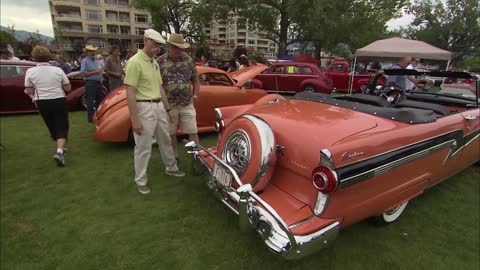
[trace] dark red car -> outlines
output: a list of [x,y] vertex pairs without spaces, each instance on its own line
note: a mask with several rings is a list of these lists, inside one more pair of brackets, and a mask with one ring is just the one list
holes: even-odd
[[[25,89],[24,84],[26,70],[36,65],[36,62],[26,61],[2,61],[0,63],[0,114],[26,113],[33,112],[37,112],[37,109],[32,101],[24,92]],[[72,86],[72,91],[67,94],[67,105],[70,111],[85,108],[85,94],[84,81],[79,77],[78,73],[71,73],[68,75]]]
[[325,93],[330,94],[333,88],[331,79],[314,64],[302,62],[276,62],[271,65],[269,69],[256,76],[252,81],[252,84],[257,88],[259,88],[274,92],[290,92],[292,93],[305,91],[312,92]]

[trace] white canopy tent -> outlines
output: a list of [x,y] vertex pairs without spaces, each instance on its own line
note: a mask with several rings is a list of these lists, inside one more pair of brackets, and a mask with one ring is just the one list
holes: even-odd
[[[447,70],[450,63],[452,53],[448,51],[438,48],[422,41],[394,37],[388,39],[378,40],[362,48],[356,50],[353,65],[355,67],[357,58],[392,58],[415,57],[424,59],[439,60],[444,60],[448,61],[447,66]],[[351,92],[353,85],[353,74],[350,78],[349,92]]]

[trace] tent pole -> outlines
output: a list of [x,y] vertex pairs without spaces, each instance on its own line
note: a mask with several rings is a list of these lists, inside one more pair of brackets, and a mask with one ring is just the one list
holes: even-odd
[[349,80],[349,85],[348,94],[352,94],[353,83],[355,70],[356,62],[357,58],[355,55],[352,68],[350,69]]
[[446,71],[448,71],[450,66],[451,60],[449,59],[447,63]]

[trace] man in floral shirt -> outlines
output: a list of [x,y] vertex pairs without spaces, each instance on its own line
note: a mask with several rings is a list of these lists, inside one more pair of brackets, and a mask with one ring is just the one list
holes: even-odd
[[172,120],[170,124],[170,133],[172,145],[176,158],[178,158],[176,131],[179,124],[182,131],[189,135],[189,140],[199,143],[199,140],[197,132],[196,113],[193,103],[198,97],[200,83],[198,78],[195,64],[192,58],[182,51],[189,47],[189,43],[185,42],[182,34],[178,34],[172,33],[168,40],[168,52],[157,58],[163,82],[163,86],[166,91],[170,105],[172,106]]

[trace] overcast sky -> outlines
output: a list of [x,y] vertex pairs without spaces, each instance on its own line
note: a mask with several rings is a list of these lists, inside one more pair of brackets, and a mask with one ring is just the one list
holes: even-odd
[[[53,29],[48,4],[48,0],[0,0],[1,6],[1,13],[0,20],[2,26],[6,27],[10,25],[15,25],[15,30],[22,30],[34,32],[38,29],[41,34],[53,37]],[[392,20],[387,24],[389,29],[395,29],[401,26],[405,26],[413,19],[409,16],[405,16],[398,19]]]
[[15,30],[22,30],[34,32],[38,29],[41,34],[53,37],[53,29],[48,4],[48,0],[0,0],[1,4],[1,15],[0,20],[2,26],[6,27],[10,25],[15,25]]

